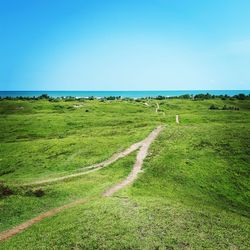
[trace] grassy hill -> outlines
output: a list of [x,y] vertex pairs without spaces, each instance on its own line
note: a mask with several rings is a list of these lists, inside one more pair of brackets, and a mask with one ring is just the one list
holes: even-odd
[[[0,249],[233,249],[249,249],[250,243],[249,235],[250,231],[249,169],[250,163],[250,100],[198,100],[168,99],[166,100],[123,100],[101,101],[97,100],[48,102],[48,100],[0,100],[0,172],[1,192],[0,211],[1,217],[0,232],[9,229],[43,212],[81,198],[86,198],[87,203],[73,207],[40,222],[10,239],[0,243]],[[100,197],[102,193],[114,184],[125,178],[131,170],[136,156],[136,152],[97,172],[60,182],[39,186],[23,186],[24,183],[74,173],[91,164],[100,162],[123,150],[132,144],[145,138],[156,125],[164,124],[165,128],[150,148],[150,152],[143,166],[143,171],[132,185],[107,198]],[[224,105],[236,107],[240,110],[221,110]],[[180,124],[175,124],[175,114],[180,115]],[[211,105],[222,108],[219,110],[210,110]],[[161,108],[156,112],[156,102]]]

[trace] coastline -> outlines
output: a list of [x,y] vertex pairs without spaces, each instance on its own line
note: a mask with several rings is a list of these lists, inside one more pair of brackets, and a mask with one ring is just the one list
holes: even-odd
[[43,90],[45,91],[0,91],[0,98],[9,97],[37,97],[43,94],[47,94],[47,95],[55,98],[58,97],[69,97],[69,96],[77,98],[83,98],[94,97],[98,99],[100,98],[112,96],[116,97],[127,98],[135,98],[155,97],[159,96],[170,97],[185,95],[187,94],[192,95],[203,94],[220,95],[224,95],[233,96],[239,94],[243,94],[247,95],[250,94],[250,90],[169,90],[135,91],[49,91]]

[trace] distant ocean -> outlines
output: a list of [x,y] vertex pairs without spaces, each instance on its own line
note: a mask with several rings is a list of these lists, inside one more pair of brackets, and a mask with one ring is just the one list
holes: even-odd
[[9,96],[14,97],[20,96],[27,97],[39,96],[43,94],[47,94],[52,97],[64,97],[68,96],[79,97],[88,97],[92,96],[97,97],[120,96],[124,98],[127,97],[133,98],[150,97],[155,97],[159,95],[169,97],[174,96],[178,96],[186,94],[194,95],[199,94],[204,94],[208,93],[214,95],[225,95],[232,96],[241,93],[246,94],[250,94],[250,90],[179,90],[159,91],[154,91],[0,91],[0,96],[3,97]]

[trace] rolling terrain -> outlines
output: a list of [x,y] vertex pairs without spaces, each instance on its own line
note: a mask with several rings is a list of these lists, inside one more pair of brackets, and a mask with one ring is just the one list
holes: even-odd
[[[150,100],[109,100],[62,101],[56,102],[45,100],[0,100],[0,173],[1,193],[0,210],[1,218],[0,231],[4,232],[44,213],[75,202],[74,206],[68,207],[51,216],[47,217],[23,231],[1,242],[0,249],[249,249],[250,241],[249,207],[250,123],[250,100],[190,100],[178,99]],[[103,194],[125,180],[131,172],[142,147],[141,143],[158,126],[165,127],[150,144],[141,169],[133,183],[109,195]],[[222,108],[225,105],[236,107],[240,110],[210,110],[211,104]],[[179,114],[180,124],[175,123],[175,114]],[[101,167],[102,162],[108,162],[109,159],[116,159]],[[115,157],[123,152],[129,152],[121,157]],[[135,144],[134,150],[125,151]],[[97,171],[91,171],[97,166]]]

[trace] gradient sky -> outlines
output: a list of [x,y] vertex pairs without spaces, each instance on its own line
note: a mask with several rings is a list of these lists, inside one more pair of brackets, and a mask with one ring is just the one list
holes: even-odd
[[250,89],[250,0],[66,0],[0,0],[0,90],[152,90],[205,89]]

